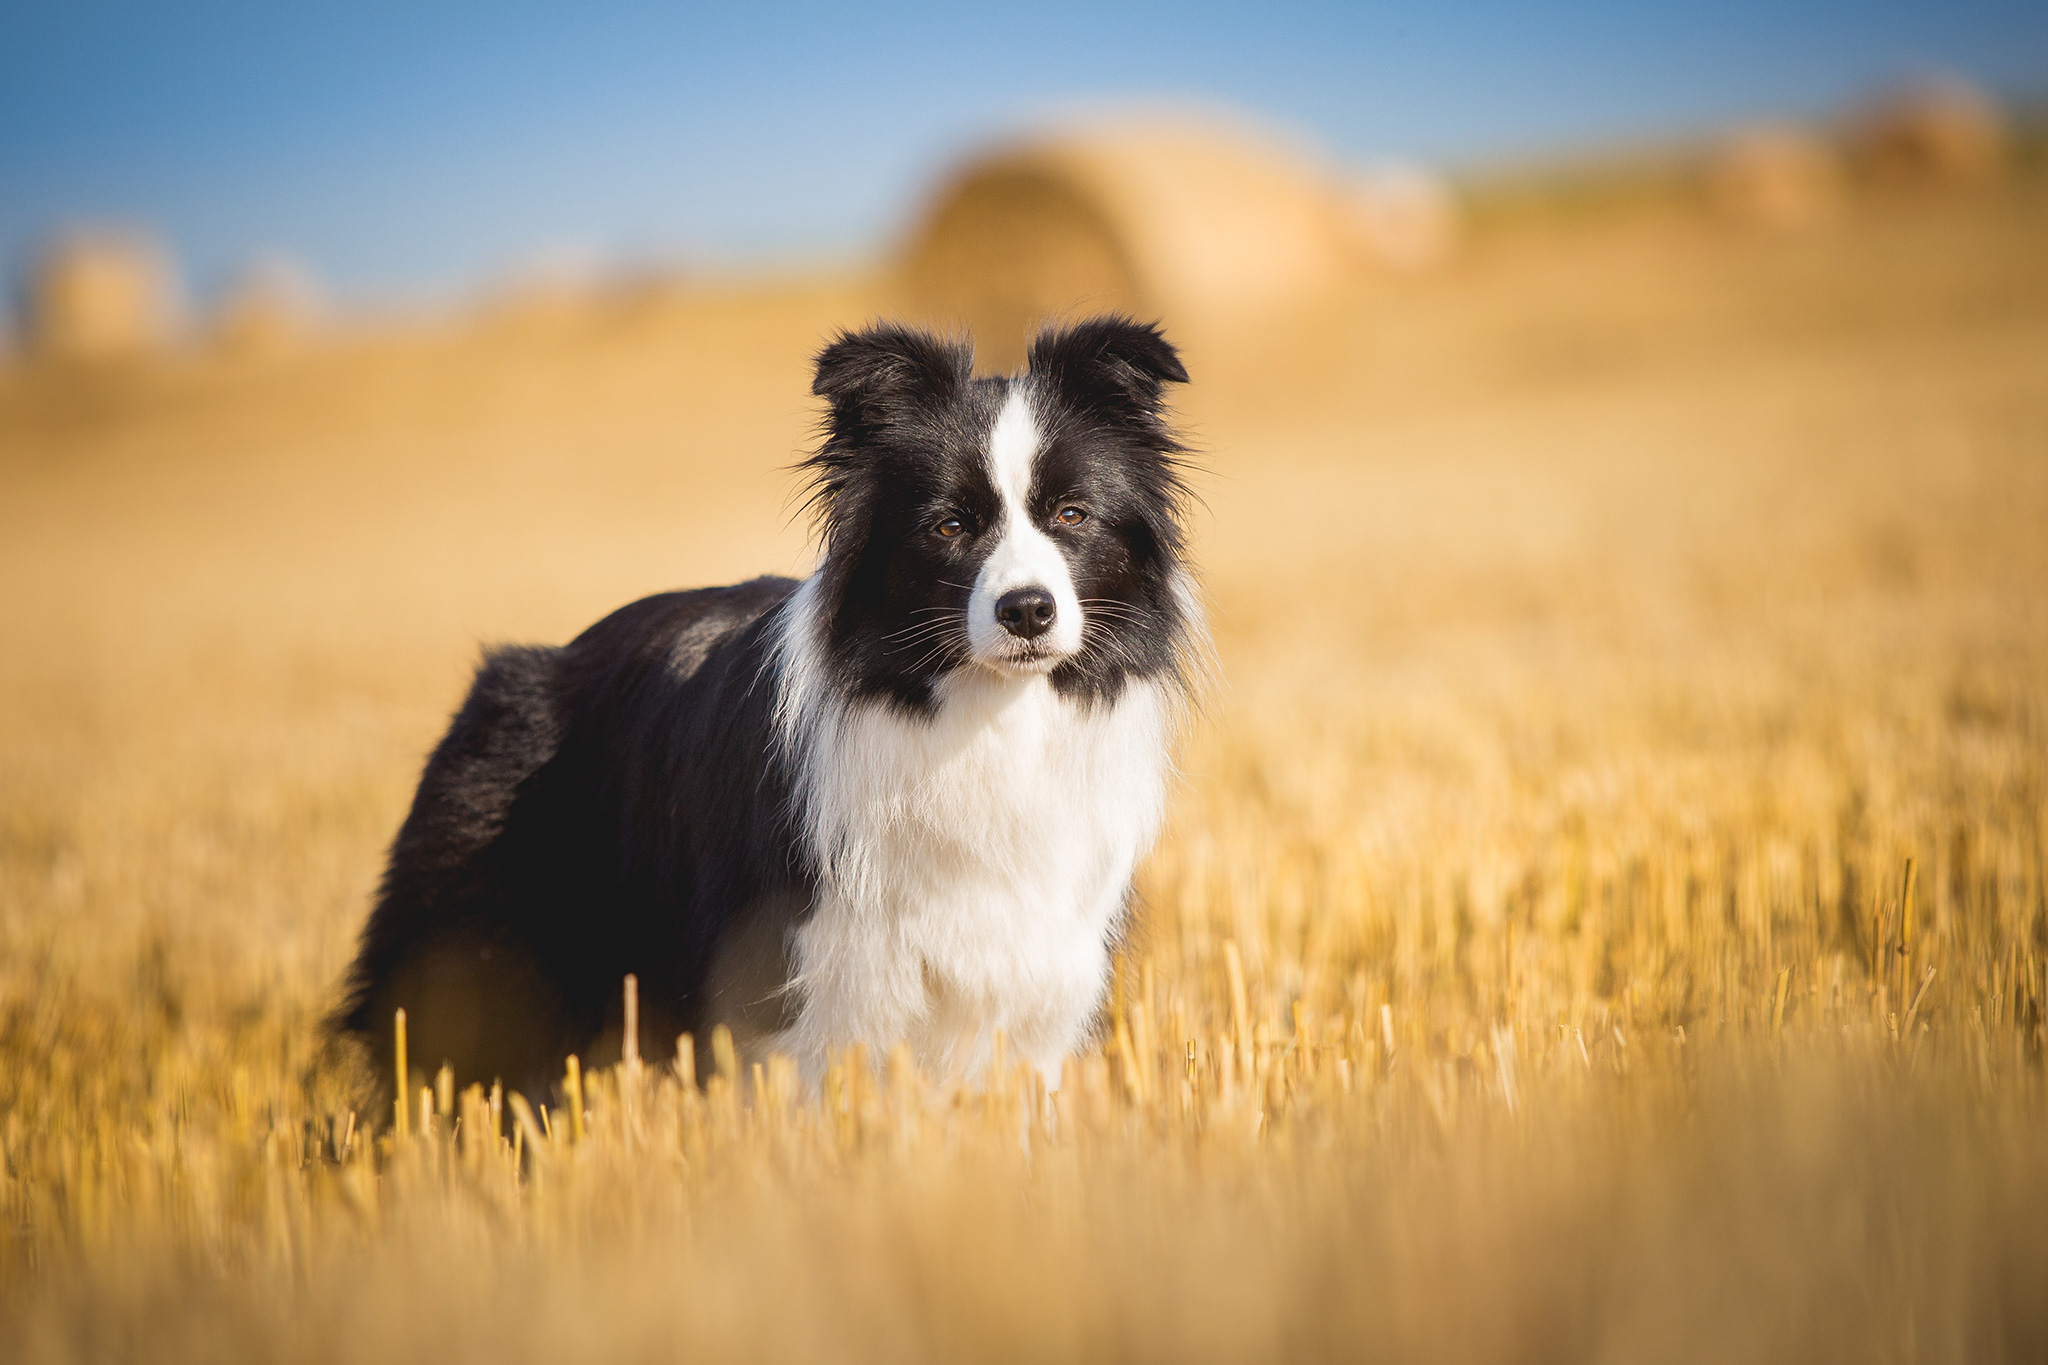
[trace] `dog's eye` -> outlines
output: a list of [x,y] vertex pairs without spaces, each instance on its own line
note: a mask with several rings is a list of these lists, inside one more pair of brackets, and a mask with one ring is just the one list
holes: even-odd
[[1088,515],[1087,511],[1079,506],[1069,505],[1060,509],[1056,515],[1057,523],[1067,526],[1079,525],[1087,519]]
[[958,517],[949,517],[937,523],[932,529],[934,533],[942,538],[955,538],[965,533],[967,528],[964,522]]

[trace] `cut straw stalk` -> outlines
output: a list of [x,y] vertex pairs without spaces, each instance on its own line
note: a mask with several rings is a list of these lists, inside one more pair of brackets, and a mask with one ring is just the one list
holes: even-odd
[[1232,1015],[1232,1027],[1242,1063],[1249,1067],[1252,1057],[1252,1040],[1247,988],[1241,955],[1235,940],[1226,940],[1224,949]]
[[638,984],[636,975],[629,973],[624,978],[623,1022],[624,1030],[620,1076],[625,1137],[630,1151],[635,1146],[638,1128],[637,1103],[641,1080],[641,1070],[638,1040]]
[[1133,1101],[1142,1104],[1145,1097],[1145,1090],[1127,1020],[1121,1017],[1116,1022],[1114,1036],[1115,1047],[1120,1060],[1124,1083]]
[[585,1138],[585,1117],[582,1073],[579,1058],[572,1054],[566,1059],[565,1092],[571,1111],[571,1141],[580,1145]]
[[533,1109],[524,1096],[515,1091],[507,1097],[515,1125],[515,1156],[521,1155],[521,1148],[530,1148],[537,1153],[546,1149],[547,1141],[541,1122],[537,1119]]
[[394,1014],[395,1087],[395,1124],[397,1136],[402,1142],[410,1137],[407,1107],[408,1062],[407,1053],[407,1019],[405,1009],[399,1007]]
[[739,1063],[732,1033],[726,1025],[715,1025],[712,1037],[712,1051],[717,1075],[729,1086],[737,1087],[739,1080]]
[[1924,997],[1936,974],[1936,967],[1930,963],[1926,968],[1904,1018],[1902,1033],[1909,1037]]
[[1899,950],[1900,980],[1900,997],[1903,998],[1912,981],[1912,954],[1915,923],[1915,893],[1917,882],[1916,860],[1909,856],[1905,861],[1901,891],[1901,932]]
[[636,974],[627,974],[624,978],[624,1036],[622,1046],[622,1060],[630,1075],[637,1075],[640,1062],[638,1035],[638,984]]
[[1491,1042],[1495,1057],[1502,1097],[1510,1113],[1517,1111],[1519,1104],[1514,1061],[1514,1034],[1511,1026],[1495,1025],[1492,1030]]

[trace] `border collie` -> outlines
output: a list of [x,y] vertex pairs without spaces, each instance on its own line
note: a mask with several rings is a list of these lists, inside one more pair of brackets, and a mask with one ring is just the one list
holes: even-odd
[[653,596],[618,610],[566,646],[490,650],[463,705],[428,762],[361,941],[337,1024],[370,1044],[389,1086],[393,1010],[407,1009],[412,1060],[544,1094],[571,1052],[598,1062],[619,1055],[623,976],[636,973],[646,1050],[727,1024],[747,1056],[785,1052],[814,1080],[839,1048],[907,1043],[928,1075],[967,1080],[985,1066],[998,1030],[1055,1085],[1065,1056],[1085,1039],[1100,1006],[1135,867],[1161,825],[1174,734],[1203,640],[1197,598],[1183,556],[1183,447],[1164,420],[1162,389],[1188,376],[1158,328],[1107,316],[1039,334],[1022,375],[975,378],[967,347],[893,324],[839,336],[818,355],[813,392],[829,402],[822,446],[805,464],[823,549],[813,575]]

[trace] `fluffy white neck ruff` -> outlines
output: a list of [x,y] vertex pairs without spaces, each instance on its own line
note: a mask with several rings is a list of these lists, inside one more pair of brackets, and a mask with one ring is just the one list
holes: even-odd
[[969,665],[941,682],[935,716],[918,719],[881,703],[849,703],[833,685],[823,662],[819,578],[813,575],[782,610],[775,663],[780,739],[794,764],[798,824],[820,875],[813,911],[792,934],[796,1022],[768,1042],[817,1077],[835,1052],[858,1041],[878,1052],[906,1040],[928,1076],[965,1079],[983,1068],[998,1030],[1056,1085],[1063,1058],[1082,1042],[1106,986],[1110,950],[1136,864],[1155,839],[1163,815],[1174,705],[1159,683],[1135,680],[1113,705],[1063,700],[1044,676],[1007,677]]

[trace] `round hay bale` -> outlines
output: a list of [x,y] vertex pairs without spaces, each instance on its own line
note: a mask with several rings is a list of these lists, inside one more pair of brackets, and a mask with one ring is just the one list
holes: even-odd
[[243,270],[216,319],[215,332],[220,345],[237,354],[265,354],[289,350],[303,343],[318,328],[326,310],[324,291],[311,271],[294,259],[277,254],[258,258]]
[[907,244],[901,276],[911,308],[937,321],[967,328],[984,363],[1002,369],[1020,364],[1029,332],[1047,318],[1112,308],[1163,319],[1176,330],[1226,324],[1302,303],[1356,278],[1369,257],[1334,180],[1295,153],[1237,131],[1186,125],[1134,124],[1011,144],[970,160],[944,182]]
[[487,329],[506,334],[546,335],[588,324],[599,312],[608,295],[610,279],[603,255],[592,249],[563,244],[535,251],[518,260],[490,289],[482,301],[479,318]]
[[1832,221],[1839,216],[1845,204],[1843,170],[1839,156],[1825,140],[1806,130],[1792,126],[1772,125],[1739,130],[1725,138],[1708,153],[1704,176],[1709,204],[1717,214],[1738,224],[1773,229],[1801,229]]
[[1414,270],[1438,263],[1453,252],[1461,229],[1461,217],[1454,193],[1442,178],[1417,166],[1387,165],[1353,176],[1340,188],[1340,200],[1346,223],[1357,242],[1374,262],[1398,270]]
[[143,235],[125,232],[91,231],[64,234],[44,250],[32,274],[28,291],[29,343],[38,354],[60,360],[97,361],[131,358],[159,351],[169,343],[175,320],[175,292],[169,256],[155,242]]
[[1859,169],[1876,182],[1913,187],[1953,187],[1978,185],[1996,178],[2003,168],[2006,143],[2005,121],[1993,102],[1974,87],[1957,80],[1943,80],[1898,89],[1874,99],[1851,122],[1848,141]]

